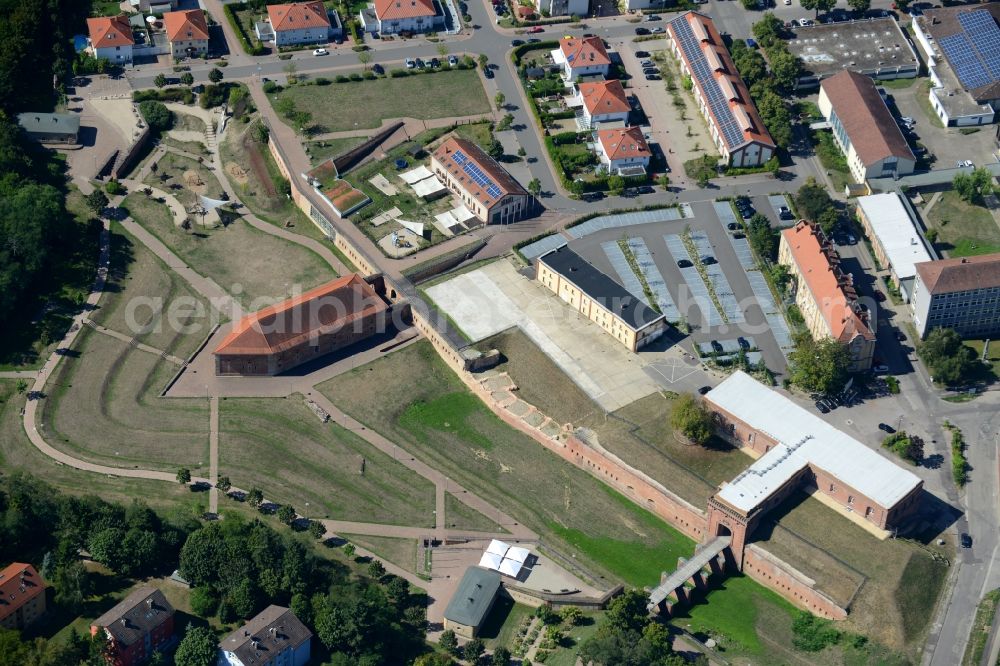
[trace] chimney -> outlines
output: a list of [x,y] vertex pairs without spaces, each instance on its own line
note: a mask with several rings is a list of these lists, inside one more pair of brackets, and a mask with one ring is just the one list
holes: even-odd
[[146,599],[146,604],[148,608],[152,609],[153,605],[153,598],[151,597]]

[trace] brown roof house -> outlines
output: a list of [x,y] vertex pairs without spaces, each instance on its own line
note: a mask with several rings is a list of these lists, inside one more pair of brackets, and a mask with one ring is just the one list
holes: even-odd
[[111,666],[131,666],[145,661],[156,651],[164,651],[174,643],[174,610],[161,591],[150,586],[145,586],[136,590],[91,624],[91,636],[102,632],[108,642],[106,654]]
[[611,80],[582,82],[577,85],[578,94],[572,103],[575,107],[579,102],[583,115],[583,124],[587,129],[600,123],[619,122],[627,124],[631,108],[625,91],[620,81],[616,79]]
[[131,64],[133,56],[134,39],[128,17],[124,14],[111,17],[88,18],[87,23],[89,38],[89,49],[94,56],[99,59],[104,58],[116,65]]
[[[214,351],[217,375],[268,376],[280,373],[370,337],[387,329],[389,306],[369,281],[356,274],[350,274],[247,316],[238,322]],[[384,291],[382,279],[378,276],[370,279]]]
[[165,29],[174,59],[189,58],[197,57],[208,53],[209,39],[208,28],[204,11],[199,9],[169,12],[163,16]]
[[859,184],[871,178],[901,176],[913,173],[916,160],[887,106],[870,78],[861,74],[845,70],[822,81],[818,104],[820,110],[831,125],[834,138],[846,157],[852,174]]
[[7,629],[22,629],[37,620],[46,611],[45,583],[31,564],[14,562],[0,571],[0,627]]
[[915,264],[916,276],[911,303],[913,320],[921,337],[935,327],[953,328],[961,335],[967,337],[991,336],[1000,331],[1000,253],[923,262]]
[[417,33],[437,30],[444,27],[444,16],[443,11],[435,0],[375,0],[372,7],[360,13],[360,20],[366,31],[386,34]]
[[219,643],[218,666],[303,666],[309,662],[310,658],[312,632],[287,608],[272,604],[240,628],[233,632]]
[[597,156],[609,174],[628,176],[636,176],[645,174],[652,155],[641,128],[637,126],[624,128],[602,129],[595,132],[597,140],[595,144],[597,151]]
[[609,75],[612,62],[601,38],[596,36],[579,38],[575,37],[564,37],[559,40],[559,48],[551,52],[555,64],[563,68],[563,78],[568,81],[574,81],[583,76]]
[[261,41],[273,42],[276,47],[300,44],[326,44],[330,37],[333,24],[324,3],[319,0],[282,4],[271,4],[267,5],[268,21],[255,24],[255,32]]

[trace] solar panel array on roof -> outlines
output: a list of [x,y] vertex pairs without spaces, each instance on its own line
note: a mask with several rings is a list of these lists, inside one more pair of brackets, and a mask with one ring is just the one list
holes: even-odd
[[989,11],[977,10],[971,12],[958,14],[958,20],[964,32],[939,38],[938,42],[959,79],[966,88],[973,89],[988,85],[1000,79],[1000,29]]
[[731,113],[728,100],[713,75],[713,71],[699,45],[686,16],[676,18],[672,23],[680,45],[691,67],[694,77],[698,82],[705,95],[727,144],[732,148],[746,143],[743,132]]
[[451,155],[454,162],[462,167],[465,173],[471,178],[473,182],[485,189],[487,195],[491,198],[496,199],[500,197],[502,193],[499,187],[474,163],[468,159],[461,150],[457,150]]

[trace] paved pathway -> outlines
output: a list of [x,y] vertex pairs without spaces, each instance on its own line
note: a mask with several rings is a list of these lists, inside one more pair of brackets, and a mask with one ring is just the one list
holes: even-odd
[[83,318],[82,323],[100,333],[115,338],[128,344],[134,348],[160,357],[176,365],[183,366],[185,361],[175,356],[168,354],[164,351],[143,343],[138,342],[134,336],[130,336],[108,328],[98,324],[87,318]]

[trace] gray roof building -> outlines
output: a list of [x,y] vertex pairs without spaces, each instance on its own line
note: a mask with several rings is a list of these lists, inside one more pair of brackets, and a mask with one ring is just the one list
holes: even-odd
[[161,591],[150,586],[145,586],[132,593],[92,623],[93,626],[104,628],[118,646],[130,646],[137,641],[141,641],[158,627],[172,618],[174,610]]
[[470,627],[479,627],[491,609],[501,585],[500,575],[495,571],[476,566],[467,569],[445,611],[444,616],[447,621]]
[[18,123],[24,131],[34,138],[44,141],[54,138],[61,139],[71,139],[75,143],[80,127],[80,117],[75,114],[28,112],[17,115]]

